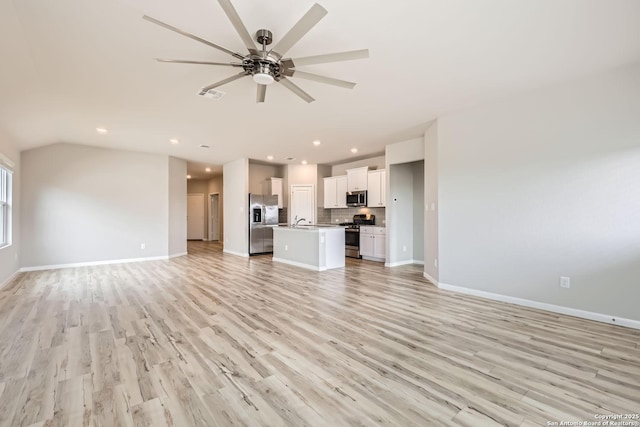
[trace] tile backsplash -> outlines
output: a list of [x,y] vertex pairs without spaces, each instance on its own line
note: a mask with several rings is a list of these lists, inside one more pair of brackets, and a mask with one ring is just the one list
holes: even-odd
[[[375,225],[380,226],[385,226],[385,208],[353,208],[331,209],[317,208],[316,215],[316,224],[333,224],[347,222],[352,222],[354,214],[365,214],[369,213],[375,215]],[[279,223],[286,224],[288,221],[287,208],[279,209]]]
[[[330,209],[318,209],[318,218],[321,218],[320,211],[324,211],[322,218],[326,218],[329,220],[324,223],[330,222],[331,224],[347,222],[352,222],[354,214],[375,214],[375,225],[380,226],[385,226],[385,208],[362,208],[352,207],[354,208]],[[319,219],[318,223],[322,222]]]

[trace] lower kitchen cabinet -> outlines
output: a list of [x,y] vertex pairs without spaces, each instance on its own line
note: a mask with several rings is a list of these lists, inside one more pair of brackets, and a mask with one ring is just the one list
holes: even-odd
[[386,260],[386,227],[364,226],[360,226],[360,255],[365,259],[383,262]]

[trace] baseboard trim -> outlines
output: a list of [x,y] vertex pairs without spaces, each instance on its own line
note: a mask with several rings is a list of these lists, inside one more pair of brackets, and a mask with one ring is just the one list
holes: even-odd
[[439,282],[437,286],[441,289],[471,295],[497,301],[509,303],[531,308],[543,310],[556,313],[610,324],[623,326],[635,329],[640,329],[640,321],[620,317],[561,306],[520,298],[504,295],[468,288],[448,284]]
[[21,269],[17,270],[13,273],[6,279],[1,283],[0,284],[0,289],[4,288],[7,284],[9,284],[21,271],[19,270]]
[[406,260],[404,261],[400,261],[392,263],[389,263],[385,262],[385,267],[395,267],[399,266],[415,264],[417,262],[414,260]]
[[422,265],[424,265],[425,264],[423,260],[413,260],[413,264]]
[[168,256],[168,259],[170,259],[174,258],[188,255],[187,251],[182,253],[172,254]]
[[136,258],[112,260],[96,261],[76,263],[60,264],[28,267],[24,267],[19,270],[21,272],[26,272],[58,269],[79,267],[92,266],[139,262],[166,260],[170,258],[167,256],[158,256],[156,257],[150,257]]
[[428,274],[425,272],[423,272],[423,276],[430,282],[436,286],[439,287],[439,282],[432,277]]
[[273,262],[277,262],[303,268],[310,270],[317,271],[325,271],[328,269],[325,267],[320,267],[289,260],[273,257],[272,260]]
[[227,249],[223,249],[223,253],[224,253],[237,256],[245,257],[249,257],[249,254],[247,253],[242,253],[234,251],[229,250]]

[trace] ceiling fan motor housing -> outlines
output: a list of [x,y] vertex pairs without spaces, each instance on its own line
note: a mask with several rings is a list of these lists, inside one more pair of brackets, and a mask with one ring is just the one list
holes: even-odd
[[243,60],[243,68],[248,75],[263,74],[267,74],[274,78],[275,81],[279,80],[282,74],[281,71],[281,65],[270,57],[264,58],[258,55],[251,55],[251,56]]
[[256,32],[256,38],[257,42],[261,45],[267,45],[271,44],[273,39],[272,34],[272,32],[266,29],[261,29]]

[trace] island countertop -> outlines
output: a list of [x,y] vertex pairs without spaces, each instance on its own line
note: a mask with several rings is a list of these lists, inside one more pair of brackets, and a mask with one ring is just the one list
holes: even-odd
[[344,226],[329,224],[301,225],[278,224],[278,228],[283,228],[294,229],[304,231],[324,230],[327,229],[343,229],[346,227]]
[[317,271],[345,267],[345,234],[343,226],[327,225],[308,225],[300,226],[280,225],[273,228],[274,234],[274,246],[273,261],[285,263]]

